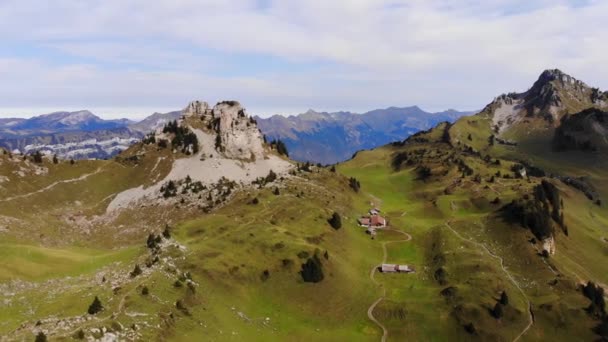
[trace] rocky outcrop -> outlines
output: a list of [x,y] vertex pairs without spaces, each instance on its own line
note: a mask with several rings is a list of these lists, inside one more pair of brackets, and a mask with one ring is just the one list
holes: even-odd
[[206,102],[200,101],[192,101],[184,110],[184,117],[195,117],[200,118],[205,126],[210,130],[214,131],[216,135],[215,145],[218,152],[228,159],[251,160],[255,160],[264,157],[264,143],[262,134],[258,128],[255,120],[247,115],[244,109],[238,101],[226,101],[220,102],[211,109]]
[[556,247],[555,240],[553,236],[552,236],[542,240],[542,249],[543,253],[545,253],[549,255],[554,255],[556,251]]
[[210,109],[209,105],[207,102],[199,101],[193,101],[188,104],[188,105],[183,111],[184,116],[188,117],[195,116],[201,116],[206,115],[209,113]]

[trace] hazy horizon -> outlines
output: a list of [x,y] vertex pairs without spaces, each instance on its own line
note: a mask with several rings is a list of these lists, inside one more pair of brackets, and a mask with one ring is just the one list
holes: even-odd
[[[93,107],[89,108],[73,107],[58,108],[48,107],[42,108],[0,108],[0,119],[9,118],[22,118],[26,119],[41,115],[49,114],[57,112],[74,112],[82,110],[87,110],[99,117],[106,120],[117,119],[128,119],[136,121],[141,120],[155,113],[166,113],[179,110],[184,108],[168,108],[170,107],[156,109],[148,108],[123,108]],[[402,108],[416,106],[425,111],[430,113],[441,112],[449,110],[455,110],[463,112],[471,112],[482,108],[474,109],[446,108],[442,109],[428,109],[414,104],[410,105],[389,105],[376,108],[360,109],[322,109],[308,108],[300,110],[291,110],[277,111],[249,109],[243,104],[247,111],[248,115],[266,118],[276,115],[288,116],[301,114],[311,110],[322,113],[327,112],[331,113],[340,111],[351,112],[355,114],[362,114],[374,110],[395,107]],[[211,106],[216,102],[210,102]]]

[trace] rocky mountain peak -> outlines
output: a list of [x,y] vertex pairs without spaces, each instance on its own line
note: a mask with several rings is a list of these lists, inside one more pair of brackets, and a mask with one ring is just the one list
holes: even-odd
[[264,148],[263,137],[257,126],[256,120],[246,114],[246,111],[238,101],[226,101],[218,102],[212,109],[205,101],[192,101],[183,111],[185,117],[196,117],[201,119],[206,127],[213,131],[216,135],[216,148],[228,158],[247,160],[253,160],[264,157]]

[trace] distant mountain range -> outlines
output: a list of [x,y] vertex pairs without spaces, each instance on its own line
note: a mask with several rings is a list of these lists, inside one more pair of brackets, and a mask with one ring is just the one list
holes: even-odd
[[[309,161],[317,163],[331,164],[348,159],[358,150],[374,148],[395,141],[400,141],[419,131],[428,129],[443,121],[453,122],[460,117],[472,113],[453,110],[435,113],[426,112],[415,106],[402,108],[394,107],[374,110],[363,114],[347,112],[323,113],[310,110],[300,115],[286,117],[278,115],[267,118],[256,117],[260,130],[270,139],[280,139],[285,142],[292,158],[299,161]],[[38,150],[48,154],[56,154],[63,158],[86,159],[93,158],[102,159],[112,157],[140,139],[146,134],[163,126],[167,122],[178,118],[183,114],[182,110],[165,113],[156,113],[138,122],[125,119],[105,120],[86,110],[72,112],[59,112],[37,116],[29,119],[0,119],[0,146],[13,151],[28,153]]]
[[86,110],[73,112],[57,112],[38,116],[27,119],[18,118],[0,119],[0,146],[13,151],[17,150],[24,153],[29,153],[37,150],[49,154],[56,154],[63,158],[84,159],[94,158],[99,159],[110,158],[140,139],[147,133],[163,126],[167,122],[181,117],[181,111],[166,113],[156,113],[138,122],[126,119],[110,120],[105,120]]
[[464,112],[453,110],[435,113],[429,113],[415,106],[401,108],[395,107],[374,110],[361,114],[346,112],[339,112],[329,113],[310,110],[302,114],[287,117],[276,115],[269,118],[256,117],[259,127],[269,140],[280,139],[284,141],[288,148],[291,158],[300,161],[311,161],[316,163],[331,164],[349,159],[356,151],[374,148],[395,141],[402,140],[413,134],[430,128],[443,121],[452,122],[464,115],[472,114],[474,112]]

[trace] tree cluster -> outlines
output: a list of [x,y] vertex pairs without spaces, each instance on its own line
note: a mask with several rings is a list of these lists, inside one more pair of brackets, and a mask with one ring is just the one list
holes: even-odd
[[188,127],[184,127],[179,125],[175,119],[166,124],[163,129],[163,133],[169,134],[173,134],[173,137],[171,141],[172,146],[177,149],[180,149],[182,153],[188,154],[192,153],[194,154],[198,153],[199,149],[198,140],[196,134],[189,130]]
[[279,154],[284,156],[289,157],[289,154],[287,148],[285,144],[282,140],[278,139],[274,139],[276,140],[271,141],[270,146],[274,149],[276,149]]
[[328,221],[331,227],[337,230],[341,228],[342,226],[341,217],[338,212],[334,212],[332,216]]
[[350,178],[349,179],[349,185],[355,192],[359,192],[359,191],[361,187],[360,183],[356,178],[352,177]]
[[312,257],[308,258],[306,262],[302,265],[300,273],[304,281],[304,282],[308,282],[317,283],[323,280],[324,278],[323,268],[321,260],[318,255],[318,252],[316,252]]

